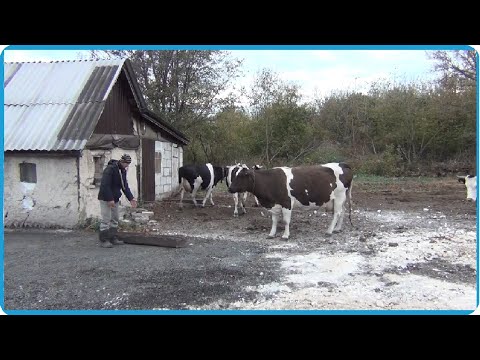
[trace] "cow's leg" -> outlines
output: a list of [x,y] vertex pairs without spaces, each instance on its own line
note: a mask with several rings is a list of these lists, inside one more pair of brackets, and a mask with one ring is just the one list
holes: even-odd
[[196,194],[198,190],[197,184],[195,184],[192,192],[192,201],[195,207],[199,207],[198,206],[196,199]]
[[238,217],[238,193],[234,193],[233,196],[235,206],[234,211],[234,217]]
[[334,206],[334,212],[338,212],[339,214],[338,220],[336,225],[333,232],[337,232],[341,231],[343,223],[345,212],[345,206],[347,197],[346,190],[342,190],[337,193],[335,197]]
[[246,201],[248,194],[247,192],[244,192],[242,196],[240,196],[240,204],[243,214],[247,213],[246,212],[245,206],[246,202]]
[[[340,212],[338,218],[337,224],[333,230],[334,234],[335,233],[342,231],[343,219],[345,215],[345,199],[342,200],[344,201],[340,200],[335,201],[340,204],[342,204],[338,206],[341,208],[338,210]],[[336,206],[334,210],[335,212],[337,211]]]
[[214,206],[213,197],[213,186],[211,192],[210,190],[210,194],[209,196],[211,205]]
[[[343,205],[345,201],[345,192],[341,193],[341,192],[337,194],[336,194],[334,202],[334,215],[331,223],[327,231],[327,235],[331,235],[335,227],[336,231],[335,225],[339,224],[341,229],[341,227],[343,220],[342,212],[343,208]],[[342,218],[342,222],[340,222],[341,217]]]
[[183,186],[183,184],[182,184],[180,192],[180,200],[179,207],[182,208],[183,208],[183,203],[182,203],[184,195],[185,190]]
[[332,212],[333,214],[334,206],[334,200],[331,200],[325,204],[325,213]]
[[342,204],[340,211],[340,212],[336,226],[334,228],[333,232],[336,233],[340,232],[342,229],[345,212],[345,207],[344,209],[345,202],[345,200]]
[[184,194],[186,191],[191,192],[192,190],[192,188],[189,182],[184,178],[183,178],[181,183],[180,186],[180,200],[179,207],[182,208],[183,208],[183,200]]
[[291,209],[283,208],[282,206],[282,215],[285,226],[284,234],[282,235],[282,239],[288,240],[289,236],[289,226],[291,218],[292,211]]
[[275,237],[276,234],[277,226],[281,211],[281,206],[279,205],[275,205],[270,211],[272,214],[272,227],[270,232],[267,238],[271,238]]
[[206,202],[209,197],[210,199],[210,203],[211,201],[212,207],[214,205],[212,197],[212,193],[213,187],[212,187],[208,189],[206,194],[204,198],[202,203],[202,207],[205,207]]

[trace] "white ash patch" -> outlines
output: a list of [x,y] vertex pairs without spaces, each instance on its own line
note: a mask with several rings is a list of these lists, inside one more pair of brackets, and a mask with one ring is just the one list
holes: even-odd
[[[376,310],[380,309],[431,310],[473,310],[476,305],[476,286],[410,273],[407,269],[402,274],[386,273],[386,269],[405,269],[408,264],[426,263],[434,259],[439,259],[454,264],[463,264],[475,269],[476,265],[476,232],[447,227],[431,231],[421,231],[409,230],[401,233],[389,232],[379,233],[377,238],[367,240],[379,249],[374,256],[365,256],[355,253],[338,253],[331,255],[318,251],[303,255],[291,255],[275,252],[270,253],[265,256],[282,259],[282,267],[285,273],[283,282],[277,282],[248,289],[259,293],[257,300],[250,303],[243,301],[232,303],[229,307],[234,309],[281,310]],[[389,246],[393,242],[397,246]]]
[[[436,231],[422,231],[420,232],[412,230],[401,233],[381,233],[381,239],[374,238],[368,241],[377,245],[381,255],[366,259],[369,265],[376,270],[381,270],[389,266],[404,267],[410,263],[423,262],[438,258],[449,262],[467,265],[473,268],[476,268],[476,233],[472,231],[468,231],[445,228],[445,230],[440,229]],[[391,246],[388,244],[395,244],[398,246]]]

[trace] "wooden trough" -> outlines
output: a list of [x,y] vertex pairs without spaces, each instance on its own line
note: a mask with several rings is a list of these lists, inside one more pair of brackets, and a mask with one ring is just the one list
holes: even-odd
[[187,238],[183,236],[179,235],[148,234],[143,233],[127,232],[118,232],[117,237],[127,244],[159,246],[164,247],[181,248],[187,246]]

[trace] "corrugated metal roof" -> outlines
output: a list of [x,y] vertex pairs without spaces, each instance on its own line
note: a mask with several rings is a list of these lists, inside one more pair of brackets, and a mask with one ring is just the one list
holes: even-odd
[[92,133],[104,108],[105,102],[123,66],[125,59],[114,59],[112,60],[96,60],[41,63],[4,63],[4,109],[5,113],[4,130],[4,150],[82,150]]

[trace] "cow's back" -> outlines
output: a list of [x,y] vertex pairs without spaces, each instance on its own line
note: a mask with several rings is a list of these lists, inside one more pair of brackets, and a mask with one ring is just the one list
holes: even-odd
[[306,206],[313,204],[320,206],[330,201],[330,194],[336,187],[336,179],[334,171],[328,167],[315,165],[309,166],[295,167],[291,168],[291,177],[289,180],[290,194],[303,205]]
[[197,170],[195,165],[184,165],[178,169],[178,179],[180,184],[182,182],[182,178],[187,180],[194,179],[198,176]]
[[200,165],[185,165],[179,168],[178,175],[179,173],[179,183],[182,183],[182,178],[186,180],[190,185],[193,188],[195,180],[201,178],[201,189],[205,189],[209,187],[212,182],[212,178],[211,174],[214,170],[211,170],[212,166],[211,164],[202,164]]

